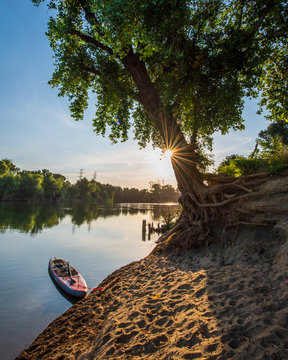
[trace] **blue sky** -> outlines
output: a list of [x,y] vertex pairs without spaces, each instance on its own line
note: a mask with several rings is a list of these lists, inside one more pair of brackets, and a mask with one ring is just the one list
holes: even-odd
[[[53,54],[49,46],[45,33],[50,12],[45,5],[35,8],[30,0],[1,0],[0,5],[1,20],[0,25],[1,54],[0,63],[0,159],[9,158],[21,169],[33,170],[44,169],[63,174],[73,183],[79,176],[79,170],[83,168],[83,175],[90,179],[96,170],[98,181],[124,187],[149,188],[149,181],[159,180],[177,186],[169,159],[162,158],[160,152],[148,148],[140,151],[132,136],[128,142],[112,145],[109,140],[95,135],[92,126],[92,111],[94,107],[93,102],[83,121],[76,122],[70,118],[67,99],[57,97],[58,91],[48,85],[53,69]],[[268,125],[263,116],[255,115],[258,108],[256,101],[248,101],[245,107],[244,115],[246,130],[241,132],[232,132],[224,136],[216,133],[214,144],[214,158],[217,164],[226,156],[234,153],[247,154],[253,150],[257,133]]]

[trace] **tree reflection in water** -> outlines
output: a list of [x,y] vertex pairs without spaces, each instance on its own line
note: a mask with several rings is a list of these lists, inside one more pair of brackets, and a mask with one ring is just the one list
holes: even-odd
[[143,214],[143,218],[150,211],[154,221],[159,221],[162,207],[177,208],[177,205],[153,204],[147,204],[143,203],[135,204],[116,204],[113,206],[108,206],[98,205],[94,203],[80,202],[72,204],[55,204],[43,203],[5,202],[0,202],[0,232],[4,232],[9,229],[16,229],[23,233],[36,234],[44,229],[51,228],[57,225],[64,217],[69,216],[73,225],[78,226],[85,224],[89,224],[99,218],[116,217],[120,215],[136,215]]

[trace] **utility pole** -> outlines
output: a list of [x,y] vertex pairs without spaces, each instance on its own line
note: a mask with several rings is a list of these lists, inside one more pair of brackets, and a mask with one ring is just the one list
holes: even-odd
[[81,181],[83,174],[83,169],[80,169],[79,178]]

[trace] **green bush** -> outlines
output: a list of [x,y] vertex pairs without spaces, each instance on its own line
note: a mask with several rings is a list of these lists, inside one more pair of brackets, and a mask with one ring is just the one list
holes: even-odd
[[230,159],[229,162],[221,163],[217,169],[217,173],[223,173],[237,177],[245,175],[250,175],[258,173],[267,172],[274,172],[283,170],[288,168],[288,156],[286,153],[285,156],[279,156],[277,159],[268,157],[264,158],[249,158],[241,157]]

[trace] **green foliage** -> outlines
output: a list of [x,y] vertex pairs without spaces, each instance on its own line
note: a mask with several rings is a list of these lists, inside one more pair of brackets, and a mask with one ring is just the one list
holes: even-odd
[[[263,69],[261,77],[262,82],[259,82],[259,88],[262,95],[261,106],[269,110],[267,117],[267,119],[274,121],[279,121],[280,120],[284,121],[288,119],[288,96],[287,98],[288,88],[287,72],[288,64],[288,52],[287,37],[284,43],[278,42],[273,49],[270,57]],[[287,15],[287,7],[286,9],[286,17]]]
[[280,158],[276,159],[278,160],[266,158],[254,158],[256,159],[242,157],[230,160],[229,164],[218,167],[217,172],[220,173],[225,173],[237,177],[244,175],[250,175],[258,173],[267,172],[275,172],[283,170],[288,168],[288,156]]
[[6,158],[0,161],[0,176],[10,173],[12,174],[16,174],[20,169],[10,160]]
[[269,161],[265,159],[261,158],[251,158],[234,154],[226,157],[220,164],[217,170],[218,173],[224,173],[233,176],[238,177],[244,175],[249,175],[257,173],[269,171],[270,165]]
[[82,200],[90,198],[95,200],[97,198],[100,191],[100,190],[97,184],[94,180],[90,181],[86,180],[88,179],[84,177],[83,179],[77,181],[75,185],[74,186],[76,190],[77,197]]
[[138,141],[139,147],[142,148],[146,147],[148,143],[152,143],[153,147],[163,148],[163,141],[160,136],[159,132],[155,124],[149,115],[145,111],[141,105],[137,105],[133,113],[134,125],[134,139]]
[[240,170],[235,162],[236,161],[239,159],[240,160],[245,158],[243,157],[238,158],[234,156],[229,159],[227,159],[221,163],[217,169],[217,173],[224,173],[233,176],[237,177],[242,175]]
[[7,171],[6,163],[2,160],[0,166],[4,163],[3,168],[6,172],[0,178],[0,200],[8,200],[41,201],[57,202],[59,200],[69,200],[82,201],[82,200],[113,205],[114,202],[164,202],[177,201],[180,193],[174,189],[171,185],[166,185],[154,184],[150,191],[146,189],[141,190],[133,188],[131,189],[118,187],[108,184],[103,184],[92,179],[90,181],[85,177],[79,180],[73,185],[69,183],[63,175],[59,174],[54,174],[45,168],[41,171],[24,171],[20,172],[20,168],[18,175]]
[[244,157],[237,154],[231,154],[233,155],[226,156],[224,160],[222,160],[222,161],[219,165],[218,169],[219,169],[225,166],[230,164],[231,160],[233,160],[237,158],[242,158]]
[[45,199],[48,199],[54,201],[61,197],[63,187],[66,179],[62,176],[58,174],[53,174],[51,173],[47,170],[42,170],[43,180],[43,184],[42,184],[44,196]]
[[158,183],[152,183],[151,185],[149,197],[150,201],[155,202],[159,202],[178,201],[179,195],[180,195],[172,186],[168,184],[166,185],[162,185]]
[[276,159],[284,153],[288,151],[288,122],[278,121],[272,123],[268,126],[266,130],[260,131],[256,140],[257,144],[261,147],[258,150],[258,156],[266,157]]
[[41,185],[43,181],[43,176],[42,178],[40,174],[33,174],[29,172],[25,171],[21,173],[19,181],[19,186],[17,192],[17,197],[20,199],[32,200],[39,197],[40,198],[42,194],[43,190]]
[[[287,1],[271,1],[177,0],[78,0],[52,0],[47,2],[52,11],[47,34],[55,54],[55,69],[50,84],[59,88],[59,95],[69,97],[72,116],[77,120],[82,119],[87,108],[89,95],[97,96],[97,108],[93,122],[95,133],[103,135],[107,134],[112,142],[127,140],[129,129],[133,125],[134,135],[141,147],[152,141],[155,146],[163,146],[163,124],[158,120],[169,114],[171,122],[178,124],[187,140],[192,134],[195,139],[204,139],[203,144],[211,146],[211,136],[216,130],[226,134],[229,129],[240,130],[244,128],[242,116],[244,96],[262,95],[262,105],[268,107],[272,118],[287,119],[287,78],[285,74],[287,67],[287,35],[288,20]],[[43,0],[32,0],[37,6]],[[120,123],[115,123],[114,118],[121,119]]]
[[256,140],[257,145],[256,152],[255,149],[251,156],[247,157],[236,155],[227,156],[220,164],[217,170],[218,173],[225,173],[234,176],[248,175],[263,172],[274,172],[286,169],[288,168],[288,123],[279,121],[270,124],[266,130],[260,131]]
[[4,199],[5,200],[13,198],[14,195],[17,194],[19,187],[20,181],[20,177],[18,176],[14,176],[10,174],[6,174],[5,176],[0,177],[0,199]]
[[162,230],[162,231],[166,231],[172,228],[176,223],[180,216],[181,212],[181,206],[177,208],[173,207],[161,209],[159,213],[159,220],[163,223]]
[[5,162],[3,161],[1,161],[0,164],[0,177],[8,174],[9,172],[9,168]]

